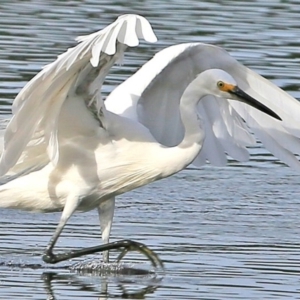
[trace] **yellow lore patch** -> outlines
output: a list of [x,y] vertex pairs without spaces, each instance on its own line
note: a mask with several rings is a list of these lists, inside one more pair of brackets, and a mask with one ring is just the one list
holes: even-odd
[[226,92],[230,92],[232,91],[237,87],[234,85],[223,82],[218,82],[218,86],[220,90]]

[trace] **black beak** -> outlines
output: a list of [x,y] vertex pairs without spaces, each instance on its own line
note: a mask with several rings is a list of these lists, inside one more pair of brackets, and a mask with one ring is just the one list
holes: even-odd
[[235,95],[236,97],[237,95],[238,100],[247,104],[269,115],[276,119],[281,121],[282,120],[277,114],[267,107],[246,93],[237,86],[232,90],[228,92]]

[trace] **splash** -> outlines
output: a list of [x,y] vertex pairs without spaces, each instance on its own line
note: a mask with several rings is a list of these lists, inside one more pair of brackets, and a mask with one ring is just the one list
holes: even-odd
[[81,274],[91,274],[104,276],[108,275],[112,276],[113,275],[117,276],[122,275],[132,275],[136,276],[139,275],[143,276],[148,275],[153,275],[155,274],[153,270],[149,270],[141,268],[137,268],[137,264],[132,264],[120,262],[105,263],[101,260],[91,260],[79,262],[71,266],[70,265],[70,270],[75,271]]

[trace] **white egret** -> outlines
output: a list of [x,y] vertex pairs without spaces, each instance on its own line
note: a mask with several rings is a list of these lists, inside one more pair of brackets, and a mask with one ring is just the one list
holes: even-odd
[[[131,248],[130,242],[118,243],[108,243],[114,211],[115,196],[176,173],[192,163],[199,165],[209,161],[213,164],[222,165],[226,163],[226,153],[236,159],[243,161],[249,158],[246,146],[255,144],[255,140],[249,128],[254,132],[271,152],[292,167],[300,169],[300,165],[294,154],[300,152],[300,128],[296,121],[300,113],[300,103],[267,80],[240,64],[222,49],[214,46],[197,43],[176,45],[163,50],[109,95],[104,104],[101,97],[101,86],[110,68],[123,53],[127,45],[134,46],[138,44],[138,36],[150,42],[155,41],[155,36],[148,22],[140,16],[128,15],[120,18],[102,31],[78,39],[81,43],[60,56],[56,61],[46,67],[23,88],[13,103],[13,116],[7,127],[4,138],[4,147],[0,164],[0,174],[9,176],[7,182],[0,187],[0,207],[14,208],[44,212],[63,211],[60,221],[43,257],[44,261],[53,263],[93,251],[80,251],[54,255],[52,251],[60,234],[71,215],[77,210],[85,211],[98,208],[103,241],[109,246],[100,248],[106,250],[127,245]],[[107,251],[103,260],[108,261]],[[150,258],[152,254],[143,248]]]

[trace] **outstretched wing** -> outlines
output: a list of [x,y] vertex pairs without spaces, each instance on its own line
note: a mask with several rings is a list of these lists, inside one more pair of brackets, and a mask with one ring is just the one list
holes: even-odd
[[[99,32],[76,38],[80,43],[59,56],[56,61],[48,65],[29,82],[25,86],[15,98],[12,108],[13,116],[6,129],[4,137],[4,146],[0,163],[0,175],[4,174],[19,161],[21,164],[25,159],[27,164],[35,163],[32,159],[37,156],[37,152],[45,158],[47,147],[50,160],[56,163],[59,155],[58,151],[57,130],[58,118],[64,101],[69,97],[80,94],[89,106],[95,100],[97,100],[96,107],[101,107],[101,87],[105,77],[111,67],[122,55],[127,46],[137,46],[141,37],[149,42],[156,42],[156,37],[148,21],[143,17],[136,15],[125,15],[120,17],[113,23]],[[19,158],[22,153],[21,162]]]
[[[179,102],[185,88],[197,75],[205,70],[215,68],[222,69],[232,75],[242,89],[275,112],[283,119],[281,123],[255,109],[242,103],[231,100],[224,101],[213,96],[208,96],[199,103],[198,110],[203,120],[206,137],[201,151],[193,164],[201,165],[208,161],[215,165],[221,166],[226,164],[227,160],[226,154],[240,161],[248,161],[249,155],[246,146],[254,145],[256,141],[252,133],[253,131],[270,152],[287,164],[292,167],[300,169],[300,164],[293,153],[300,153],[300,127],[299,123],[300,107],[299,102],[269,81],[239,63],[224,50],[215,46],[198,43],[190,43],[172,46],[163,50],[157,54],[135,74],[112,92],[106,101],[106,109],[139,121],[145,125],[159,142],[167,146],[174,146],[182,140],[184,132],[179,113]],[[118,100],[120,95],[122,95],[122,101]]]

